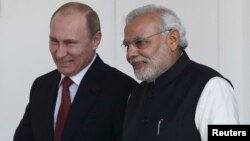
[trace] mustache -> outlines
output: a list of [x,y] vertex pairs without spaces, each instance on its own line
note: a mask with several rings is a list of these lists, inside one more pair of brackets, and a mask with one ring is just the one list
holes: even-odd
[[129,63],[132,65],[138,62],[142,62],[146,63],[146,64],[150,62],[150,60],[146,58],[142,57],[137,57],[129,59]]
[[56,61],[61,62],[68,62],[74,60],[71,58],[64,57],[62,58],[56,58],[55,57]]

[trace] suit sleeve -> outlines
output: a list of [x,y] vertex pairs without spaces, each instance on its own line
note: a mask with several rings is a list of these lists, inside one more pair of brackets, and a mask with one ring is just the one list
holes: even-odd
[[27,106],[26,105],[26,109],[22,119],[21,120],[14,134],[14,136],[13,141],[34,141],[33,132],[32,132],[31,115],[31,101],[33,93],[34,90],[36,85],[36,80],[33,84],[31,89],[29,102]]

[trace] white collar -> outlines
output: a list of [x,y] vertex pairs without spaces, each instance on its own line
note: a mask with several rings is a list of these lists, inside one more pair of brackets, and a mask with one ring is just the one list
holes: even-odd
[[[89,64],[83,69],[78,73],[76,75],[72,76],[70,76],[70,78],[75,84],[79,86],[81,81],[92,64],[96,58],[97,55],[95,54],[93,58]],[[59,84],[61,84],[62,80],[65,76],[66,75],[61,74],[61,79]]]

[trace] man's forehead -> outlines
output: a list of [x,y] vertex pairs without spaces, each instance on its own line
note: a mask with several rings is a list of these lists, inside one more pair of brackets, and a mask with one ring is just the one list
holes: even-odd
[[150,34],[154,34],[154,33],[159,31],[160,27],[160,24],[156,22],[150,21],[152,22],[145,23],[147,22],[140,22],[132,24],[127,24],[124,30],[124,34],[127,36],[145,36]]
[[[162,23],[160,18],[158,18],[160,17],[153,14],[142,14],[144,15],[137,16],[132,19],[131,20],[127,22],[126,27],[130,29],[131,28],[137,28],[141,29],[139,28],[151,27],[156,26],[156,27],[160,25]],[[149,29],[145,29],[143,30],[147,30]]]

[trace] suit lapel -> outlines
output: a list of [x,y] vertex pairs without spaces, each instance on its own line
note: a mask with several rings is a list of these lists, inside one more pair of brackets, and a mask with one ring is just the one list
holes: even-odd
[[[102,80],[104,72],[104,64],[101,59],[97,56],[96,60],[93,63],[85,75],[81,82],[73,102],[71,106],[71,108],[68,119],[65,126],[65,131],[63,132],[68,133],[63,135],[64,140],[75,138],[73,134],[82,129],[79,128],[81,128],[88,114],[94,106],[96,104],[96,100],[98,99],[102,89],[101,87],[102,85],[100,80]],[[76,131],[74,132],[71,131]]]

